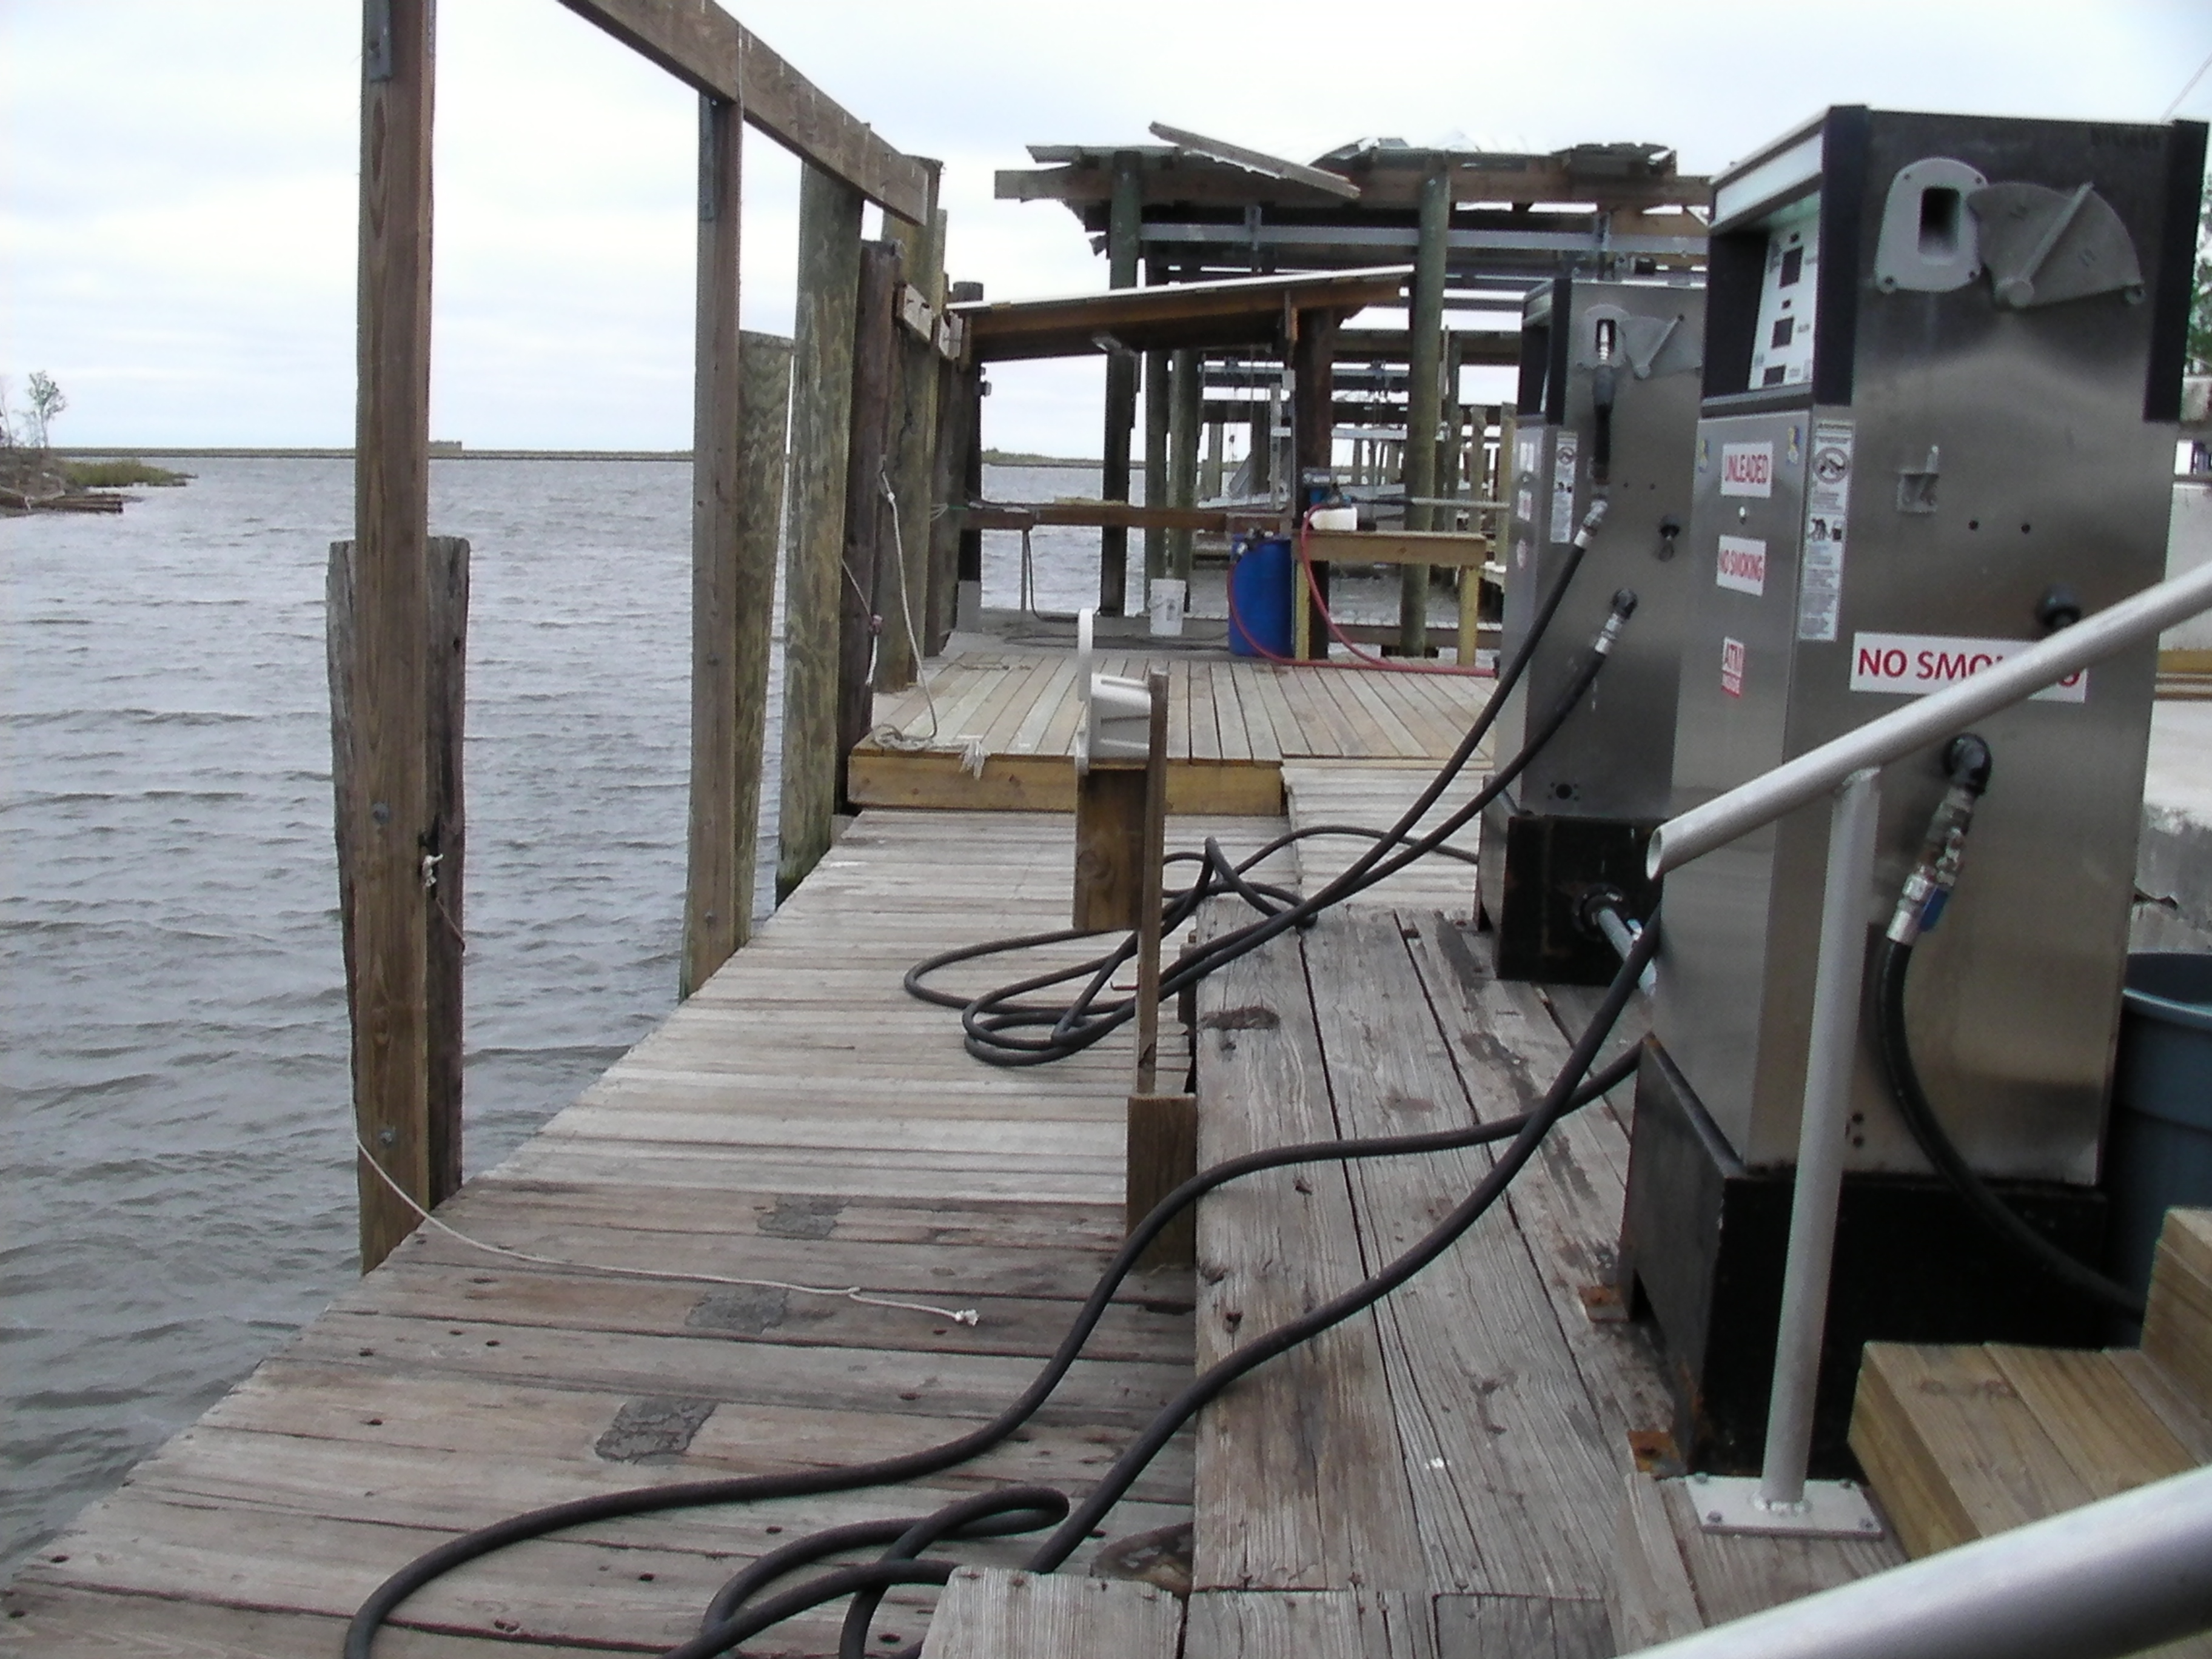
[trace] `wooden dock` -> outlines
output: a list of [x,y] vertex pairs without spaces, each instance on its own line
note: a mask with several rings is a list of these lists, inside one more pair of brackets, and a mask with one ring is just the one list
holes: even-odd
[[[345,1617],[388,1572],[448,1535],[541,1503],[647,1482],[841,1463],[935,1443],[996,1413],[1034,1374],[1120,1239],[1129,1040],[1109,1041],[1060,1066],[1007,1073],[968,1059],[951,1015],[908,999],[899,980],[912,961],[957,943],[1065,923],[1073,849],[1069,818],[878,811],[866,815],[747,948],[538,1136],[442,1207],[440,1218],[479,1238],[577,1267],[501,1260],[426,1228],[32,1561],[6,1595],[0,1649],[33,1654],[334,1655]],[[985,1483],[1030,1479],[1083,1486],[1190,1371],[1188,1273],[1133,1281],[1057,1399],[1016,1442],[926,1486],[630,1520],[521,1547],[457,1574],[410,1602],[378,1650],[394,1656],[658,1650],[690,1634],[711,1592],[751,1556],[825,1523],[924,1510]],[[757,1287],[612,1277],[584,1265],[847,1286],[978,1314],[978,1324]],[[1108,1523],[1114,1538],[1173,1523],[1188,1514],[1188,1440],[1174,1445]],[[834,1650],[835,1617],[793,1624],[775,1652]],[[1208,832],[1250,847],[1280,823],[1175,823],[1179,843]],[[900,1592],[884,1628],[919,1634],[925,1601]],[[1025,1543],[977,1546],[975,1561],[1017,1563]]]
[[[1151,665],[1170,671],[1170,808],[1186,814],[1275,816],[1284,811],[1284,768],[1304,762],[1364,762],[1431,769],[1455,746],[1494,681],[1468,675],[1376,672],[1314,666],[1285,666],[1215,652],[1105,650],[1095,659],[1097,672],[1140,679]],[[1071,757],[1080,710],[1073,653],[1010,646],[975,647],[945,660],[922,686],[878,700],[875,733],[851,754],[848,787],[857,805],[1072,811],[1074,801]]]

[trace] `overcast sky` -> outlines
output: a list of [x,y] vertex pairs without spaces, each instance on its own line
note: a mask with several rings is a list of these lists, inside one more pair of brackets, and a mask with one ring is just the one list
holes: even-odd
[[[1349,6],[1291,0],[1122,0],[1122,3],[726,0],[761,37],[901,149],[944,160],[951,271],[1001,298],[1103,288],[1105,272],[1063,207],[993,201],[993,170],[1026,164],[1027,142],[1141,142],[1158,118],[1303,160],[1363,135],[1520,150],[1626,138],[1678,146],[1685,171],[1711,172],[1829,103],[2154,121],[2212,51],[2212,6],[2201,0],[1862,1],[1790,6],[1656,0]],[[359,0],[1,0],[0,367],[15,398],[28,369],[52,373],[70,399],[55,435],[81,445],[344,445],[351,437]],[[551,0],[439,0],[434,432],[477,447],[682,447],[690,443],[696,98]],[[1100,371],[1092,363],[1003,367],[988,408],[988,441],[1004,447],[1096,454]],[[747,156],[744,309],[749,327],[789,330],[797,163],[757,133]],[[2212,117],[2212,74],[2178,112]]]

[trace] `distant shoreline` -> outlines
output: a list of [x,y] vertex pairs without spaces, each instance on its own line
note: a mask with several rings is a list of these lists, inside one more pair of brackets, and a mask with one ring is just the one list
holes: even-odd
[[[56,447],[56,455],[73,459],[352,459],[352,447]],[[463,449],[434,446],[432,460],[580,460],[690,462],[691,451],[627,450]],[[1098,467],[1101,461],[986,451],[985,463],[996,466]]]

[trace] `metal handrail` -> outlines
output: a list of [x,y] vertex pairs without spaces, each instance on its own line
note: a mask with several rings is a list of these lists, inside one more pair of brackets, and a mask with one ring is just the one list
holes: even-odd
[[2183,1474],[1650,1649],[1637,1659],[2113,1659],[2212,1627],[2212,1468]]
[[1662,824],[1650,841],[1646,866],[1655,878],[1826,794],[1832,804],[1790,1233],[1764,1455],[1748,1524],[1766,1530],[1828,1529],[1807,1480],[1865,969],[1866,903],[1875,872],[1881,766],[1926,747],[2212,606],[2212,564],[2152,586],[1961,681],[1831,740]]
[[2103,658],[2212,607],[2212,564],[2154,585],[1963,680],[1847,732],[1669,820],[1653,833],[1646,853],[1649,874],[1658,877],[1832,792],[1856,771],[1887,763],[1954,734],[1982,718],[2074,675]]

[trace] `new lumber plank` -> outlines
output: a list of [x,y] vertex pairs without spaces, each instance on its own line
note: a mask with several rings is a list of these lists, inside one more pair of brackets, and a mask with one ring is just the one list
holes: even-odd
[[921,162],[901,153],[836,102],[712,0],[562,0],[574,11],[704,94],[738,106],[744,118],[809,163],[834,175],[871,201],[909,223],[928,226],[930,199],[928,172]]
[[957,1571],[945,1589],[923,1648],[923,1659],[1176,1659],[1182,1633],[1182,1607],[1176,1597],[1150,1583],[984,1568]]
[[2212,1211],[2169,1211],[2155,1255],[2142,1340],[2143,1352],[2158,1364],[2200,1408],[2212,1413]]

